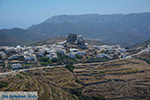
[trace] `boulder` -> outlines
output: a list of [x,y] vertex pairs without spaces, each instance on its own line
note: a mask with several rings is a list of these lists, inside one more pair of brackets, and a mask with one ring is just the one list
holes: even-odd
[[77,35],[73,33],[70,33],[67,37],[67,42],[71,44],[75,44],[75,42],[77,39]]

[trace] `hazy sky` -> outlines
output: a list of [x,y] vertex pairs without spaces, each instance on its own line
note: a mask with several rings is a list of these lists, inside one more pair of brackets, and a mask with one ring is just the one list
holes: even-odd
[[0,29],[5,28],[12,28],[14,27],[27,28],[34,24],[38,24],[47,19],[55,15],[67,14],[71,15],[84,14],[89,14],[93,13],[104,14],[125,13],[123,14],[132,13],[150,12],[150,0],[0,0]]

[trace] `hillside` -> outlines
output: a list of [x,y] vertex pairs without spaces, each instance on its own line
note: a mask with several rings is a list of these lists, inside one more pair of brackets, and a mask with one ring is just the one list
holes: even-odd
[[42,34],[47,34],[52,37],[57,36],[64,36],[68,34],[69,33],[75,33],[83,35],[83,37],[88,38],[95,38],[103,41],[108,43],[126,45],[131,45],[142,42],[150,38],[150,13],[143,13],[135,14],[137,13],[134,13],[130,14],[122,14],[102,15],[95,14],[75,15],[61,15],[52,17],[37,25],[33,25],[27,29],[34,32],[44,33]]
[[[66,37],[53,37],[51,38],[50,38],[43,40],[37,42],[32,45],[38,46],[45,45],[51,45],[56,43],[61,42],[66,40]],[[99,40],[93,39],[85,39],[86,40],[84,41],[90,45],[102,45],[107,44]]]
[[149,94],[150,90],[150,62],[149,64],[150,58],[149,60],[150,53],[148,52],[147,52],[130,59],[125,60],[106,63],[91,63],[80,65],[76,65],[73,72],[71,72],[64,67],[58,68],[49,68],[41,70],[42,69],[28,71],[24,72],[17,72],[17,74],[0,76],[0,90],[3,91],[38,91],[39,99],[40,100],[42,100],[48,98],[55,100],[105,100],[116,99],[120,100],[124,99],[135,100],[149,100],[150,98]]
[[0,30],[0,46],[15,46],[19,44],[20,45],[28,45],[37,41],[47,38],[46,35],[38,34],[39,33],[32,32],[28,30],[18,28],[15,28],[11,29],[4,29]]
[[142,47],[148,47],[146,46],[150,44],[150,39],[147,40],[141,43],[135,44],[137,45],[132,46],[133,48]]

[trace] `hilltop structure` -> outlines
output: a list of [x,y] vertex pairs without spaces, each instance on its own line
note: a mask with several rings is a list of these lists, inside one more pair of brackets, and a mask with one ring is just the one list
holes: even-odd
[[83,35],[79,35],[72,33],[70,33],[67,37],[66,42],[67,40],[67,43],[71,44],[75,44],[79,46],[79,47],[83,49],[87,49],[88,48],[85,44],[85,42],[82,36]]

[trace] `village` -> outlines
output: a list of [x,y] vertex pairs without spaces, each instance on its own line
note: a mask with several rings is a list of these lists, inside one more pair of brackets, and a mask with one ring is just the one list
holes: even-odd
[[84,39],[83,39],[82,35],[78,35],[76,34],[70,33],[67,37],[66,41],[59,42],[52,45],[34,46],[27,46],[22,47],[19,45],[15,47],[3,46],[0,47],[0,71],[5,72],[9,70],[20,69],[35,67],[47,66],[54,65],[71,64],[97,62],[101,62],[118,59],[122,58],[126,58],[129,54],[127,53],[125,48],[121,48],[120,45],[100,45],[102,46],[94,45],[88,45],[88,43],[85,43]]

